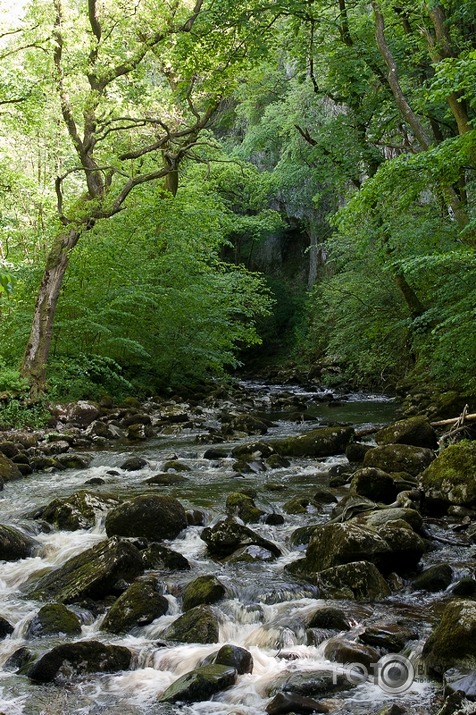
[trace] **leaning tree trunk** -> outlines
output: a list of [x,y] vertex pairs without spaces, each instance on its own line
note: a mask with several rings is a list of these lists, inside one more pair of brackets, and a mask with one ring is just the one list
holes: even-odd
[[30,382],[31,396],[36,399],[44,390],[46,381],[46,369],[51,343],[55,313],[60,292],[69,260],[69,253],[76,244],[82,232],[77,228],[72,228],[57,236],[49,253],[35,308],[30,335],[21,367],[21,374]]

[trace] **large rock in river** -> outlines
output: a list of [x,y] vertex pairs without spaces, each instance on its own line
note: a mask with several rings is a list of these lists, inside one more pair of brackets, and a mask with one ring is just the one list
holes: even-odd
[[429,669],[440,674],[452,667],[458,666],[476,668],[476,601],[462,599],[450,602],[446,607],[439,622],[424,645],[423,656]]
[[322,427],[300,435],[277,440],[273,440],[269,443],[274,450],[279,454],[283,456],[304,457],[324,457],[344,453],[347,446],[354,435],[354,429],[350,427]]
[[441,500],[453,504],[464,506],[472,506],[476,504],[476,441],[463,441],[457,444],[447,447],[425,470],[420,478],[420,485],[424,492],[426,497],[433,500]]
[[0,453],[0,479],[6,482],[21,479],[23,475],[17,465],[8,458],[2,453]]
[[197,702],[211,699],[213,695],[231,686],[235,683],[237,672],[233,667],[218,664],[214,664],[200,667],[183,675],[170,686],[159,699],[160,702]]
[[219,624],[216,615],[209,605],[199,605],[180,616],[171,624],[164,634],[165,639],[180,641],[187,643],[217,643],[219,639]]
[[417,416],[404,419],[379,430],[375,435],[375,439],[378,445],[403,444],[434,449],[438,447],[437,435],[428,420],[422,416]]
[[181,503],[173,497],[150,494],[148,495],[141,495],[125,502],[110,511],[107,515],[105,524],[107,536],[145,537],[151,540],[174,539],[187,525],[187,519],[185,510]]
[[0,560],[13,561],[25,558],[31,555],[32,550],[36,543],[33,539],[25,534],[17,528],[7,525],[0,525]]
[[60,529],[69,530],[85,529],[94,527],[96,521],[101,515],[105,515],[109,509],[117,505],[118,501],[112,498],[99,496],[86,490],[82,490],[72,494],[68,497],[55,499],[42,509],[35,514],[36,518],[40,518],[55,526]]
[[413,476],[417,475],[430,465],[435,458],[434,452],[428,448],[424,448],[402,444],[391,444],[377,447],[367,452],[364,458],[364,467],[375,467],[388,473],[405,472]]
[[143,572],[144,568],[139,550],[129,542],[112,538],[97,544],[93,547],[70,559],[60,568],[49,573],[40,580],[30,594],[31,598],[54,600],[64,603],[69,603],[86,598],[100,599],[114,592],[116,583],[120,580],[132,581]]
[[142,626],[150,623],[167,612],[169,603],[163,595],[156,577],[150,576],[136,581],[130,585],[112,605],[101,626],[102,630],[118,634],[127,631],[136,626]]
[[43,606],[30,622],[27,633],[27,637],[37,637],[62,634],[67,635],[79,635],[81,632],[81,623],[77,615],[60,603],[51,603]]
[[253,545],[267,550],[275,557],[279,557],[281,553],[280,549],[273,543],[262,537],[257,533],[249,528],[230,519],[216,523],[213,527],[208,527],[204,528],[201,534],[201,538],[207,545],[209,553],[220,558],[224,558],[232,554],[239,549]]
[[316,574],[315,582],[318,587],[321,598],[336,599],[353,599],[359,601],[372,601],[381,600],[390,595],[391,591],[387,583],[375,565],[367,561],[357,561],[327,569]]
[[128,669],[131,661],[131,652],[123,646],[111,645],[106,645],[97,641],[82,641],[75,643],[70,643],[59,645],[39,658],[27,672],[29,678],[37,682],[51,682],[57,680],[61,681],[79,675],[90,673],[111,673]]
[[222,599],[226,592],[224,585],[213,575],[204,575],[196,578],[185,587],[183,594],[183,610],[187,611],[201,604],[212,604]]

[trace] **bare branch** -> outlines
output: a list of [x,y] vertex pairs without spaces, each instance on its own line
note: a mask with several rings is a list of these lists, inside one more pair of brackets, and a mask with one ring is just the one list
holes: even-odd
[[123,207],[124,202],[134,188],[145,183],[151,182],[165,177],[170,171],[169,167],[165,167],[160,170],[140,175],[130,179],[124,186],[116,198],[111,209],[104,214],[104,217],[109,217],[121,211]]

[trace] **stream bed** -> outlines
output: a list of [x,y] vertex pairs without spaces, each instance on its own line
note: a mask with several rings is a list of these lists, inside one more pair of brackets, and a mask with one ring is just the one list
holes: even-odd
[[[313,696],[312,678],[318,673],[349,680],[348,688],[329,688],[319,698],[329,712],[363,714],[396,703],[411,712],[437,713],[440,686],[431,680],[420,666],[419,654],[435,620],[432,606],[443,594],[413,591],[403,579],[400,589],[384,600],[372,603],[321,599],[317,587],[292,576],[286,567],[303,555],[304,546],[296,545],[291,538],[296,529],[328,522],[334,503],[304,509],[301,513],[289,513],[285,506],[295,497],[307,497],[350,467],[344,454],[323,458],[291,458],[286,466],[266,467],[258,460],[248,465],[248,472],[238,471],[231,450],[238,445],[296,435],[329,423],[349,424],[364,432],[376,425],[384,425],[395,419],[397,404],[385,396],[352,394],[339,396],[301,388],[248,382],[240,384],[240,403],[218,402],[189,410],[194,419],[155,430],[155,435],[139,443],[121,440],[84,450],[92,458],[87,468],[42,472],[8,483],[0,494],[0,522],[34,535],[37,545],[31,556],[15,561],[0,561],[0,616],[13,625],[14,630],[0,641],[0,714],[9,715],[169,715],[263,715],[275,695],[288,683],[300,683],[300,694]],[[81,634],[70,638],[59,635],[31,637],[28,626],[43,603],[27,595],[41,575],[106,539],[103,513],[92,528],[71,530],[44,528],[31,515],[54,499],[67,497],[80,489],[124,500],[145,493],[164,494],[177,498],[187,510],[202,513],[201,523],[188,525],[175,539],[164,543],[189,561],[189,571],[157,570],[168,607],[166,614],[117,636],[100,629],[105,610],[72,603],[71,609],[81,620]],[[353,680],[352,667],[331,661],[323,654],[329,639],[340,632],[311,632],[308,626],[312,612],[324,605],[340,608],[351,626],[344,636],[354,640],[364,628],[384,622],[408,623],[418,634],[406,646],[402,668],[411,663],[411,677],[402,689],[387,687],[377,663]],[[50,684],[37,683],[10,666],[12,656],[24,647],[37,656],[68,640],[98,641],[126,647],[133,655],[128,671],[83,675]],[[227,494],[246,491],[253,494],[257,507],[278,517],[247,525],[262,537],[280,547],[279,558],[220,561],[211,557],[201,536],[202,530],[225,518]],[[201,664],[226,643],[245,649],[252,655],[253,671],[239,675],[234,685],[201,702],[162,703],[159,698],[172,683]],[[218,643],[167,642],[165,631],[182,614],[182,593],[185,585],[202,575],[215,575],[225,588],[225,596],[212,606],[219,623]],[[435,542],[421,560],[422,567],[449,560],[454,566],[455,579],[467,574],[475,549],[437,519],[424,526]],[[252,414],[271,423],[265,436],[245,435],[234,429],[225,438],[220,430],[224,412],[240,410],[240,414]],[[171,460],[184,464],[186,481],[168,486],[145,484]],[[147,463],[133,472],[120,468],[126,459],[139,455]],[[331,487],[338,500],[346,494],[347,484]]]

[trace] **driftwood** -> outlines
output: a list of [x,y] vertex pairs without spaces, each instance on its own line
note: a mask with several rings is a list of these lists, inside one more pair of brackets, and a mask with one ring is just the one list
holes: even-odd
[[458,417],[454,418],[437,421],[431,423],[432,427],[435,427],[451,425],[458,422],[465,422],[476,421],[476,413],[468,414],[463,411],[462,415]]
[[459,417],[452,419],[435,422],[431,423],[433,427],[438,426],[451,426],[449,430],[440,437],[438,441],[440,446],[444,446],[446,441],[451,441],[460,433],[465,431],[467,422],[476,420],[476,414],[468,414],[469,406],[465,405],[463,411]]

